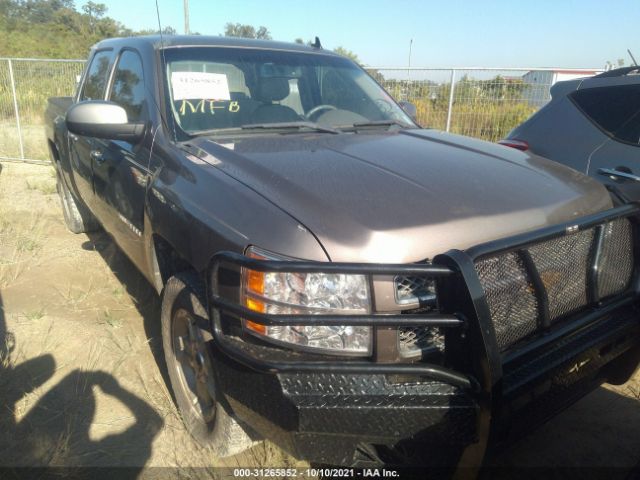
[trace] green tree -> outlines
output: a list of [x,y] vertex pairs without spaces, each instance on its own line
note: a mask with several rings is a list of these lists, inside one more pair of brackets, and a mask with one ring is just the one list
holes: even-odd
[[93,19],[98,19],[104,16],[107,12],[107,8],[105,4],[100,3],[96,3],[92,1],[88,1],[82,8],[83,12]]
[[237,23],[228,22],[225,26],[224,36],[270,40],[273,39],[269,31],[266,27],[260,26],[257,30],[254,26]]
[[357,63],[360,64],[362,63],[359,58],[358,55],[351,51],[341,46],[334,48],[334,52],[351,59],[352,60]]
[[83,12],[88,16],[89,24],[92,32],[95,32],[97,23],[107,12],[107,8],[105,4],[100,3],[96,3],[92,1],[88,1],[82,8]]
[[625,60],[621,58],[615,62],[607,61],[605,65],[605,70],[609,70],[624,67],[625,65]]
[[[136,35],[156,35],[160,33],[159,29],[143,29],[145,30],[141,30],[134,33]],[[162,32],[161,33],[164,35],[176,35],[178,31],[174,28],[170,26],[166,26],[162,28]],[[190,34],[198,35],[198,33],[192,33]]]
[[315,39],[312,39],[305,41],[301,38],[299,37],[294,40],[295,43],[309,46],[313,46],[315,43]]
[[[103,3],[87,2],[77,10],[72,0],[0,0],[0,56],[17,57],[84,58],[92,45],[103,39],[118,36],[129,36],[137,33],[107,15],[107,8]],[[175,33],[173,27],[165,27],[163,33],[170,34]],[[158,33],[155,29],[143,33]]]

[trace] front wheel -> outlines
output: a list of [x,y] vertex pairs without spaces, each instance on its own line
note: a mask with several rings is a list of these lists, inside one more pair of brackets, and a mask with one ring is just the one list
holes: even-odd
[[202,331],[196,325],[196,319],[208,321],[208,316],[203,299],[204,293],[199,278],[193,273],[182,273],[170,278],[167,283],[163,292],[161,316],[163,345],[168,372],[177,405],[187,429],[200,444],[212,448],[217,456],[222,458],[239,453],[252,445],[253,441],[240,425],[231,415],[216,382],[207,343],[204,339]]

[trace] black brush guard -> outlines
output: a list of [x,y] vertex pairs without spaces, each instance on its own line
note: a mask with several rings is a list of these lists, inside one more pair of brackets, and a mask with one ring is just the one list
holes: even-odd
[[[634,218],[640,210],[636,203],[628,204],[562,224],[483,244],[464,251],[454,250],[435,257],[432,264],[377,264],[258,260],[233,252],[220,252],[213,257],[209,277],[210,281],[211,331],[216,346],[226,355],[250,368],[263,373],[368,373],[423,377],[482,393],[489,398],[495,385],[502,379],[504,363],[543,344],[547,345],[618,308],[631,304],[636,300],[638,291],[638,273],[637,260],[629,290],[603,305],[589,305],[587,309],[553,330],[529,340],[518,350],[502,353],[498,347],[490,312],[474,263],[478,258],[491,254],[511,251],[558,237],[587,229],[621,217],[628,217],[632,222],[634,235],[638,229]],[[219,294],[219,272],[223,264],[265,272],[289,272],[351,274],[390,276],[405,275],[424,276],[435,279],[439,305],[439,313],[342,315],[281,315],[256,312],[225,298]],[[245,319],[264,325],[351,325],[379,327],[424,326],[440,327],[452,333],[446,336],[445,364],[454,368],[422,362],[404,363],[379,363],[369,360],[304,360],[304,356],[288,361],[269,359],[225,334],[222,325],[230,316],[238,320]],[[634,244],[634,258],[639,259],[638,247]],[[460,363],[458,356],[463,353],[467,361]],[[461,344],[467,351],[461,352]]]
[[[640,278],[637,261],[640,257],[637,218],[640,208],[635,204],[627,204],[610,210],[532,232],[483,244],[464,251],[452,250],[434,258],[432,264],[375,264],[257,260],[232,252],[221,252],[213,258],[209,274],[210,329],[217,348],[228,357],[255,371],[268,374],[378,374],[395,375],[409,382],[424,379],[451,385],[473,396],[478,409],[475,431],[476,442],[468,445],[458,463],[462,466],[480,465],[484,457],[491,438],[500,430],[498,422],[509,424],[511,420],[503,413],[511,409],[511,397],[538,387],[536,381],[567,374],[567,363],[595,349],[607,349],[608,355],[594,357],[593,365],[600,367],[623,353],[640,349],[640,323],[636,310]],[[542,242],[588,229],[623,217],[628,218],[632,227],[634,267],[628,289],[602,303],[593,298],[584,309],[544,331],[535,334],[505,351],[499,348],[487,300],[474,262],[484,256],[514,251]],[[426,276],[435,279],[439,313],[343,315],[277,315],[254,312],[220,295],[219,273],[223,265],[260,271],[357,274],[390,276],[403,275]],[[266,325],[367,325],[375,327],[436,326],[445,330],[445,350],[442,365],[423,362],[379,363],[371,359],[343,359],[301,354],[288,356],[282,348],[268,347],[283,354],[277,357],[265,355],[252,344],[224,333],[223,322],[246,320]],[[626,362],[623,369],[630,376],[640,356],[626,355],[632,359]],[[626,334],[626,342],[619,343],[612,335]],[[554,408],[556,413],[570,403]]]

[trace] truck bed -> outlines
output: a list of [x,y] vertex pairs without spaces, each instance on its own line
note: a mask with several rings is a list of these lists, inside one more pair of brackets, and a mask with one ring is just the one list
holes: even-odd
[[59,115],[64,115],[72,103],[72,96],[66,96],[64,97],[50,97],[48,100],[48,104],[47,111],[54,114]]

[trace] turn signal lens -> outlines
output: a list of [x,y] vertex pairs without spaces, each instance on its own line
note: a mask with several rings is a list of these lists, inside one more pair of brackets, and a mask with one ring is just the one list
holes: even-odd
[[[245,287],[246,291],[256,295],[262,296],[264,293],[265,277],[265,273],[263,272],[247,269],[242,269],[245,273],[246,282]],[[248,295],[244,295],[245,306],[249,309],[256,312],[265,313],[266,310],[264,302]],[[245,327],[259,334],[265,335],[267,330],[266,326],[252,321],[246,320],[245,323]],[[266,258],[254,252],[248,252],[249,258],[264,259]]]
[[247,270],[247,289],[252,292],[259,295],[264,295],[265,275],[266,273],[252,270]]

